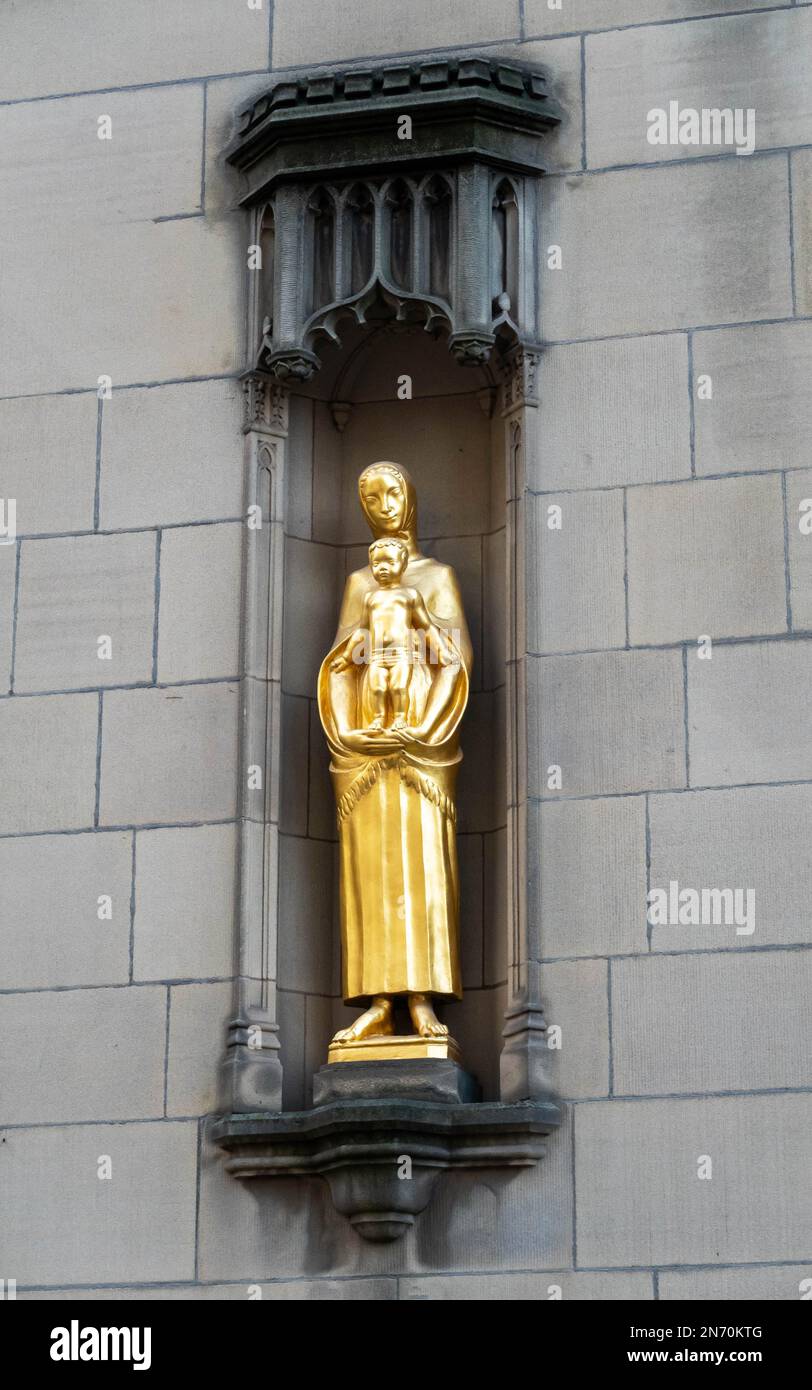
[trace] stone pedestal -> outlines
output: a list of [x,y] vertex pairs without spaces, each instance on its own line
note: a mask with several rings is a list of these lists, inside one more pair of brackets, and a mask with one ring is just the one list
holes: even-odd
[[496,1168],[532,1166],[544,1155],[544,1138],[561,1122],[560,1108],[551,1100],[509,1104],[476,1101],[477,1081],[451,1060],[428,1058],[416,1061],[390,1060],[323,1065],[314,1079],[314,1107],[310,1110],[286,1113],[233,1114],[213,1121],[212,1139],[227,1152],[226,1168],[241,1179],[314,1174],[327,1180],[334,1204],[364,1239],[377,1242],[393,1241],[406,1232],[429,1203],[441,1171],[457,1168]]

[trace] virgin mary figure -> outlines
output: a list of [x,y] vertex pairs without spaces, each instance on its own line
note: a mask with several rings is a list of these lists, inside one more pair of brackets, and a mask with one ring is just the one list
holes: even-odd
[[415,1032],[421,1039],[446,1039],[449,1031],[436,1017],[433,1000],[461,998],[459,943],[459,883],[455,831],[455,783],[461,756],[457,732],[467,703],[472,650],[454,569],[419,552],[416,491],[405,469],[388,461],[369,466],[359,478],[359,500],[374,539],[399,540],[408,550],[406,566],[398,581],[405,608],[417,607],[441,633],[454,659],[440,662],[418,654],[420,633],[414,633],[406,713],[381,725],[371,698],[368,657],[361,651],[349,662],[336,659],[352,634],[364,629],[377,582],[369,565],[354,572],[347,579],[335,642],[319,668],[318,707],[329,747],[339,833],[343,997],[347,1003],[365,1005],[355,1023],[335,1034],[331,1055],[343,1045],[394,1034],[395,1002],[406,1002]]

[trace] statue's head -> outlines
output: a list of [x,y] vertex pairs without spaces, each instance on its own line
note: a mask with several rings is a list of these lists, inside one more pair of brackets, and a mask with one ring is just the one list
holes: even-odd
[[384,587],[389,587],[398,583],[408,563],[409,551],[405,542],[396,537],[388,538],[384,537],[376,540],[369,547],[370,568],[378,584]]
[[373,534],[377,537],[392,536],[416,536],[416,494],[408,473],[400,466],[388,461],[373,463],[359,477],[359,494],[362,507]]

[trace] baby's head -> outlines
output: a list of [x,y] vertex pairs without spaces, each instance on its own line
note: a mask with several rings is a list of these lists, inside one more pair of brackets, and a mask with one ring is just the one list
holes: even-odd
[[382,538],[375,541],[369,546],[369,557],[371,569],[377,583],[385,587],[397,584],[405,570],[408,560],[408,547],[402,540]]

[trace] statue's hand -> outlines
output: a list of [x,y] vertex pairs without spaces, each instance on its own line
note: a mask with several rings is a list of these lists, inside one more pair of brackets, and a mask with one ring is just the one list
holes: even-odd
[[381,754],[395,752],[403,745],[398,733],[390,730],[380,732],[363,729],[356,729],[343,732],[341,740],[344,746],[352,751],[368,755]]
[[425,742],[428,737],[428,730],[421,724],[413,726],[407,726],[401,729],[387,731],[392,737],[396,739],[400,747],[407,747]]
[[348,669],[349,663],[345,656],[341,655],[335,658],[331,663],[331,670],[337,673]]

